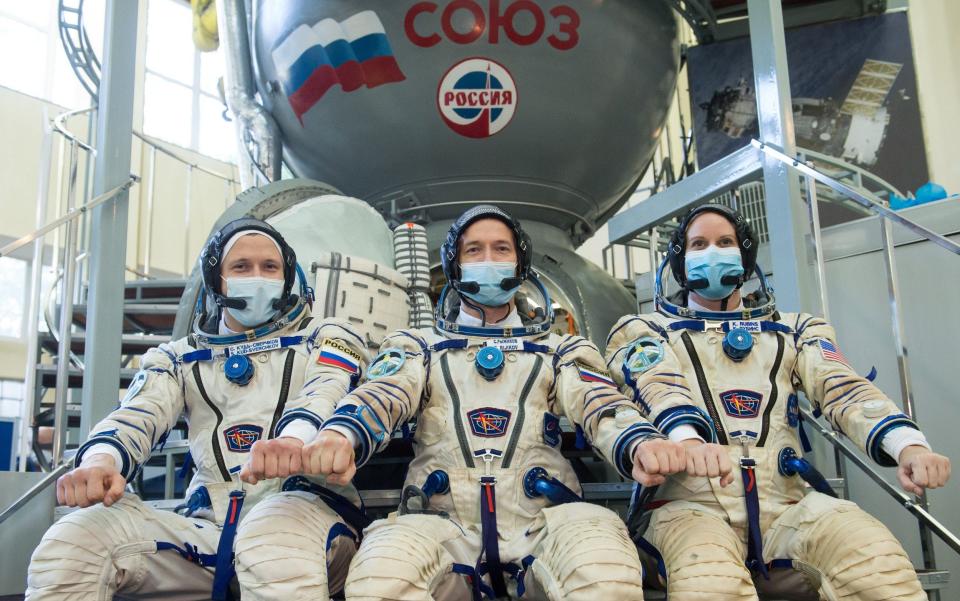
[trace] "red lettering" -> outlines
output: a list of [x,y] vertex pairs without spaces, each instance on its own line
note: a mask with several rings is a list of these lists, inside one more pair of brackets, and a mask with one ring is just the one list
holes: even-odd
[[568,21],[559,23],[559,32],[567,37],[563,38],[555,34],[548,36],[547,41],[555,48],[562,51],[571,49],[577,45],[579,40],[578,28],[580,24],[580,16],[575,10],[568,6],[564,5],[554,7],[550,10],[550,14],[555,18],[560,19],[566,17]]
[[512,91],[506,90],[502,92],[503,105],[507,106],[513,104]]
[[433,2],[418,2],[409,9],[405,17],[404,24],[406,34],[409,40],[417,46],[426,48],[431,47],[441,42],[442,38],[439,34],[433,33],[427,36],[423,36],[418,33],[415,28],[415,19],[422,13],[434,13],[437,8],[437,4]]
[[[503,16],[504,25],[507,35],[511,41],[521,46],[530,45],[538,41],[544,33],[545,25],[545,17],[539,6],[531,0],[516,0],[506,11]],[[528,11],[533,17],[535,22],[534,27],[531,32],[525,35],[519,33],[515,27],[515,21],[517,14],[523,11]]]
[[[442,17],[442,28],[448,39],[457,44],[469,44],[479,39],[486,27],[486,19],[483,12],[483,9],[472,0],[455,0],[445,7]],[[467,10],[473,15],[473,26],[465,33],[458,32],[453,26],[452,21],[452,17],[459,10]]]
[[463,92],[457,92],[456,95],[456,103],[458,106],[462,106],[466,105],[467,101],[467,95]]
[[[501,29],[512,43],[522,46],[532,45],[542,38],[546,29],[546,17],[542,8],[533,0],[506,0],[510,4],[502,11],[501,0],[489,0],[487,13],[478,0],[450,0],[440,15],[440,26],[445,37],[453,43],[464,45],[473,43],[480,39],[486,30],[489,43],[499,44]],[[548,44],[559,50],[569,50],[578,45],[581,19],[577,11],[566,5],[559,5],[550,9],[549,14],[557,21],[558,31],[547,36]],[[438,9],[437,2],[423,1],[413,4],[405,15],[404,26],[408,39],[418,47],[429,48],[440,43],[444,37],[435,31],[426,34],[418,33],[415,20],[423,13],[434,14]],[[459,31],[453,26],[454,18],[459,11],[469,11],[473,22],[466,31]],[[528,33],[517,30],[516,22],[518,15],[525,11],[533,17],[533,27]]]
[[444,93],[444,105],[450,105],[451,103],[454,99],[454,93],[449,91]]
[[484,91],[479,93],[479,101],[482,106],[490,106],[490,96],[489,92]]
[[488,37],[489,44],[499,44],[499,30],[506,25],[503,17],[500,13],[500,0],[489,0],[489,7],[490,23]]

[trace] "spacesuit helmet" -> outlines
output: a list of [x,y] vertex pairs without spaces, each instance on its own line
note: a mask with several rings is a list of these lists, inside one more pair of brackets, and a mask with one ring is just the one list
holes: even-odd
[[[274,241],[280,251],[282,266],[283,284],[279,298],[273,301],[272,308],[278,313],[283,313],[295,306],[302,297],[293,293],[299,269],[293,248],[289,246],[277,230],[264,221],[249,216],[230,221],[211,235],[201,252],[199,260],[203,289],[197,306],[198,324],[201,330],[208,332],[216,331],[216,325],[225,309],[242,310],[247,307],[247,301],[242,298],[233,298],[228,295],[226,284],[221,277],[223,262],[232,240],[246,232],[263,234]],[[302,284],[301,293],[305,290]]]
[[462,279],[459,251],[459,241],[466,229],[477,220],[492,218],[503,222],[513,234],[517,258],[517,269],[515,275],[503,279],[500,283],[500,289],[507,290],[515,288],[530,276],[532,257],[532,242],[517,220],[504,211],[493,205],[483,204],[468,209],[453,222],[440,249],[442,269],[449,285],[460,294],[479,292],[479,282]]
[[[517,220],[501,209],[492,205],[477,205],[463,213],[451,226],[440,250],[442,267],[447,283],[437,304],[436,314],[438,327],[444,330],[481,336],[511,336],[532,334],[548,331],[553,319],[553,309],[549,294],[531,267],[532,261],[532,242]],[[466,328],[455,323],[461,303],[477,308],[473,301],[481,290],[481,282],[465,278],[460,255],[460,241],[465,231],[474,223],[484,219],[495,219],[505,224],[513,235],[516,254],[516,271],[502,278],[496,286],[505,298],[512,298],[523,326],[508,328],[484,325],[480,327]],[[496,306],[500,302],[487,305]]]
[[[690,210],[681,220],[669,243],[667,252],[656,272],[655,281],[655,303],[658,310],[679,317],[722,320],[727,319],[753,319],[772,314],[776,309],[775,299],[762,270],[757,264],[758,240],[751,226],[739,212],[723,205],[705,204]],[[704,280],[698,281],[688,277],[686,256],[688,231],[694,219],[707,212],[718,214],[730,222],[735,231],[739,253],[737,269],[728,271],[729,275],[723,275],[720,279],[723,285],[730,290],[727,295],[740,288],[755,275],[759,284],[758,288],[749,294],[741,294],[744,308],[735,310],[706,311],[692,309],[687,306],[689,293],[703,290],[708,283]],[[666,289],[668,279],[664,271],[669,267],[673,273],[673,277],[680,286],[680,290],[669,294]],[[718,273],[714,272],[710,279],[715,280]],[[711,287],[718,282],[710,282]]]
[[706,282],[699,279],[688,279],[685,262],[687,249],[687,233],[692,222],[699,216],[707,212],[718,214],[730,222],[735,231],[742,264],[743,272],[736,280],[728,283],[739,289],[755,270],[758,250],[758,240],[749,222],[737,211],[724,205],[710,203],[698,206],[687,212],[681,220],[668,245],[667,255],[674,279],[687,291],[706,287]]

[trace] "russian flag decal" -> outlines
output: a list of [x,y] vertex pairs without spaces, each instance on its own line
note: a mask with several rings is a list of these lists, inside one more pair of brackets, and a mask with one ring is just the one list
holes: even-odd
[[598,383],[616,387],[615,383],[608,372],[588,367],[578,362],[577,361],[576,366],[579,372],[582,381]]
[[365,86],[369,88],[406,79],[395,58],[383,25],[376,13],[368,10],[356,14],[340,22],[327,18],[311,26],[302,24],[285,37],[271,52],[281,84],[295,114],[302,121],[302,116],[323,97],[330,88],[339,84],[344,92],[350,92]]
[[352,374],[359,373],[359,363],[361,358],[360,354],[339,340],[325,338],[320,345],[320,353],[317,359],[317,364],[322,365],[326,365],[347,371]]

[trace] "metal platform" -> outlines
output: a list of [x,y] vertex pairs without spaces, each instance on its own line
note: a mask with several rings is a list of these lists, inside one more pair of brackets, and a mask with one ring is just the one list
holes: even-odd
[[135,280],[126,282],[124,293],[124,298],[127,303],[163,303],[178,304],[185,288],[185,279],[151,279],[149,280]]
[[[135,333],[164,335],[171,336],[179,305],[170,303],[138,302],[130,303],[124,303],[123,312],[123,330],[124,334]],[[79,304],[74,307],[73,316],[73,324],[86,329],[87,319],[87,308],[85,304]]]
[[[143,354],[148,350],[170,340],[170,336],[161,334],[123,334],[121,341],[121,355],[136,355]],[[57,352],[58,341],[50,332],[40,334],[39,339],[41,348],[53,355]],[[84,352],[86,341],[86,333],[76,333],[71,338],[71,352],[81,356]]]
[[[37,367],[38,381],[43,388],[54,388],[56,384],[56,365],[52,364],[42,364]],[[83,380],[83,371],[70,367],[69,372],[68,388],[81,388]],[[126,388],[139,370],[126,368],[120,370],[120,375],[119,388]]]

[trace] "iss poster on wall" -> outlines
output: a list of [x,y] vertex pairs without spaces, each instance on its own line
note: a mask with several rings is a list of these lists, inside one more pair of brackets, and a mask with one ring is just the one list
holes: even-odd
[[[786,39],[797,146],[841,158],[885,179],[904,192],[918,188],[928,180],[907,15],[900,13],[791,29],[786,32]],[[700,167],[706,166],[750,142],[758,133],[750,42],[745,38],[691,48],[688,59],[691,104],[694,108],[695,139]]]

